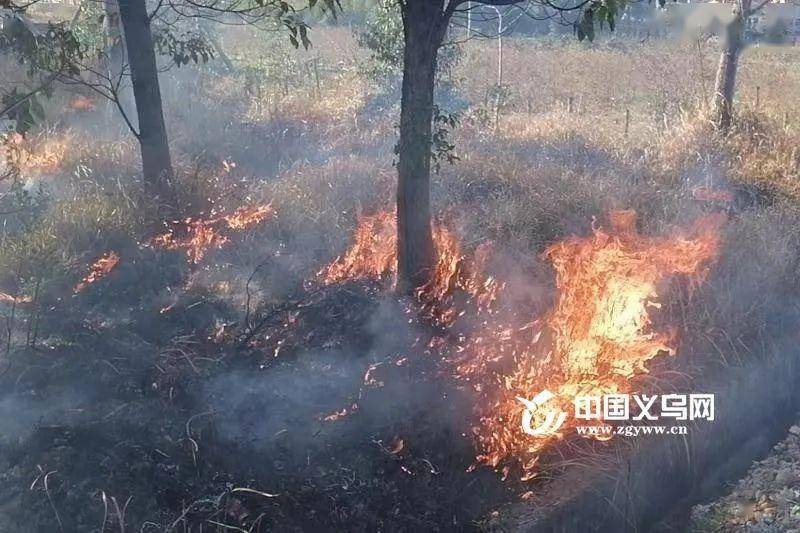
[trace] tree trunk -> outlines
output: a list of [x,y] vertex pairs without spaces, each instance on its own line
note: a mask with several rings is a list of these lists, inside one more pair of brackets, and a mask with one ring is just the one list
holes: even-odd
[[149,18],[145,0],[127,0],[119,3],[120,11],[131,74],[138,119],[138,138],[140,145],[146,194],[152,195],[158,206],[175,207],[172,188],[173,172],[163,112],[155,53]]
[[[104,67],[111,86],[116,88],[116,94],[112,97],[117,99],[117,104],[127,112],[134,108],[133,97],[126,84],[122,83],[125,72],[126,56],[124,39],[121,24],[118,0],[103,0],[104,15],[103,28],[105,40],[104,45]],[[117,119],[117,107],[113,101],[108,101],[106,111],[110,120]],[[131,122],[135,122],[135,118],[128,114]],[[138,127],[135,123],[131,125]]]
[[124,45],[122,37],[122,32],[120,24],[120,15],[117,0],[103,0],[104,13],[103,26],[105,37],[105,52],[108,64],[107,66],[110,75],[113,79],[121,73],[121,68],[124,62]]
[[208,23],[198,18],[198,30],[213,47],[217,57],[221,60],[227,71],[227,72],[232,73],[236,71],[235,66],[226,52],[220,37],[217,34],[215,30],[210,28]]
[[408,292],[422,285],[429,280],[435,261],[435,252],[432,238],[430,200],[430,162],[435,78],[437,54],[448,22],[442,12],[442,2],[438,0],[408,0],[402,8],[405,40],[401,105],[400,134],[398,158],[397,219],[398,237],[398,291]]
[[712,106],[712,120],[718,131],[725,133],[729,130],[732,120],[734,92],[739,59],[744,43],[745,22],[750,9],[750,0],[743,0],[734,7],[734,19],[728,27],[726,37],[720,59],[715,83],[714,96]]

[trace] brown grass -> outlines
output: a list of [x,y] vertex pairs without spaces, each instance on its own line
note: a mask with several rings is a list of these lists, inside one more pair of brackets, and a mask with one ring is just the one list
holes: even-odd
[[[506,39],[503,83],[508,85],[508,97],[494,119],[495,100],[486,96],[496,81],[496,43],[471,41],[452,77],[467,106],[461,105],[461,123],[453,134],[461,160],[433,177],[434,210],[456,220],[468,244],[491,238],[526,255],[567,234],[586,231],[593,220],[613,208],[635,208],[641,212],[645,230],[660,230],[705,208],[691,198],[691,188],[698,185],[741,189],[763,208],[782,213],[798,210],[798,115],[794,103],[800,96],[800,52],[794,48],[757,47],[744,53],[740,78],[737,128],[725,141],[712,132],[704,110],[712,85],[717,52],[715,43],[607,42],[592,45]],[[225,47],[243,71],[226,74],[205,66],[183,68],[161,76],[181,199],[188,212],[207,211],[213,207],[234,208],[251,201],[272,201],[279,216],[272,229],[287,242],[313,242],[313,258],[331,257],[341,250],[358,212],[393,201],[395,115],[369,112],[372,97],[382,89],[361,76],[364,57],[346,28],[317,30],[310,51],[292,49],[285,41],[235,28],[224,35]],[[33,160],[61,178],[56,197],[78,198],[92,194],[100,203],[123,202],[119,210],[101,211],[95,233],[119,226],[112,218],[138,208],[138,148],[130,135],[117,125],[97,127],[97,111],[61,116],[56,109],[51,110],[51,128],[29,140]],[[63,211],[52,219],[78,233],[84,225],[70,226]],[[34,177],[37,170],[30,165],[22,179]],[[320,89],[312,66],[316,61]]]

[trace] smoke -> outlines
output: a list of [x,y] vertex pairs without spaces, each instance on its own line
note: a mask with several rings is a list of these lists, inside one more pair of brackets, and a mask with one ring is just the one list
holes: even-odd
[[0,398],[0,446],[16,446],[23,442],[38,428],[52,425],[69,426],[80,422],[82,414],[89,401],[90,396],[88,392],[79,388],[51,392],[44,396],[39,396],[35,391],[21,392],[8,394]]
[[349,395],[358,389],[365,368],[346,353],[336,349],[324,352],[300,354],[289,366],[280,364],[262,372],[245,371],[233,372],[219,376],[205,386],[209,407],[214,413],[214,419],[223,440],[254,449],[268,449],[280,438],[282,444],[288,440],[291,444],[290,448],[311,441],[324,427],[318,418],[339,406],[349,406]]
[[[204,385],[198,403],[207,406],[210,420],[221,440],[248,453],[266,454],[286,467],[291,463],[305,469],[307,461],[317,464],[320,454],[326,455],[337,449],[345,458],[358,449],[377,449],[376,442],[386,444],[400,436],[419,450],[453,447],[452,435],[462,433],[471,408],[458,393],[437,377],[438,370],[435,361],[415,361],[415,341],[424,335],[424,331],[410,323],[406,305],[388,295],[370,310],[364,323],[348,321],[345,327],[346,337],[335,334],[338,326],[322,322],[313,326],[315,330],[329,330],[322,336],[336,347],[311,349],[273,359],[264,353],[263,371],[255,371],[250,367],[218,375]],[[338,413],[334,420],[325,418]],[[264,468],[274,468],[270,462]],[[346,307],[340,311],[347,316]]]

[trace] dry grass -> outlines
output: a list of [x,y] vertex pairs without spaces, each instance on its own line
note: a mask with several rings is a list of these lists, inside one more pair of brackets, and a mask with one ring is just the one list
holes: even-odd
[[[461,160],[433,178],[434,209],[456,221],[468,245],[488,238],[526,255],[567,234],[586,231],[593,220],[612,208],[634,208],[641,212],[645,231],[659,231],[705,209],[690,196],[694,186],[733,187],[774,218],[788,220],[797,210],[798,192],[797,111],[791,103],[800,97],[799,52],[793,48],[760,47],[747,50],[742,63],[736,131],[724,141],[714,135],[704,114],[717,56],[716,43],[605,42],[594,46],[506,39],[504,80],[509,92],[494,121],[496,101],[486,96],[496,81],[495,42],[470,42],[452,78],[466,105],[454,137]],[[243,69],[235,73],[219,73],[218,64],[183,68],[161,76],[181,201],[190,214],[218,207],[230,209],[249,202],[272,202],[279,216],[269,233],[297,252],[304,269],[341,251],[358,212],[392,203],[395,115],[370,111],[373,97],[381,91],[360,75],[365,57],[346,28],[318,30],[312,50],[295,50],[274,37],[232,28],[223,38],[230,56]],[[124,233],[138,238],[143,229],[134,215],[139,207],[137,148],[129,133],[91,111],[79,114],[51,109],[51,128],[25,141],[27,153],[22,178],[45,182],[54,197],[38,225],[63,257],[74,257],[82,246],[99,247],[107,234]],[[256,241],[239,259],[251,267],[261,255]],[[769,228],[753,225],[753,243],[768,242]],[[4,251],[9,266],[21,252]],[[93,199],[84,206],[78,202],[83,196]],[[69,97],[52,102],[55,109]]]
[[[256,122],[288,117],[298,120],[325,123],[335,121],[352,121],[365,102],[370,92],[369,82],[358,75],[357,67],[364,57],[351,32],[344,28],[330,28],[315,34],[313,46],[308,49],[293,49],[283,34],[272,34],[249,29],[228,32],[224,39],[232,58],[245,69],[244,84],[247,97],[245,119]],[[212,85],[219,96],[241,94],[242,76],[236,76],[226,80],[222,94],[217,79]]]
[[[573,112],[589,114],[606,125],[608,121],[619,124],[627,108],[631,114],[631,123],[646,122],[662,127],[665,118],[668,126],[681,111],[700,109],[706,105],[711,95],[718,56],[718,45],[715,41],[685,42],[608,42],[592,45],[556,43],[507,38],[504,54],[503,84],[508,85],[510,93],[505,102],[505,110],[509,112],[541,114],[567,109],[571,98]],[[747,49],[742,57],[737,90],[739,102],[755,107],[757,87],[759,110],[769,115],[783,119],[788,111],[790,123],[796,123],[800,116],[791,102],[800,96],[799,50],[795,47],[758,46]],[[497,51],[490,43],[475,42],[470,44],[455,76],[462,81],[462,90],[474,105],[494,105],[485,95],[497,82]]]

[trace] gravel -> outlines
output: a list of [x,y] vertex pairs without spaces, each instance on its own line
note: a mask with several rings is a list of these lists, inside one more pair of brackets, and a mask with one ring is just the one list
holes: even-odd
[[744,478],[738,482],[729,494],[709,504],[695,506],[692,511],[692,530],[696,532],[800,533],[800,425],[793,425],[789,430],[787,438],[775,445],[769,455],[764,459],[753,464]]

